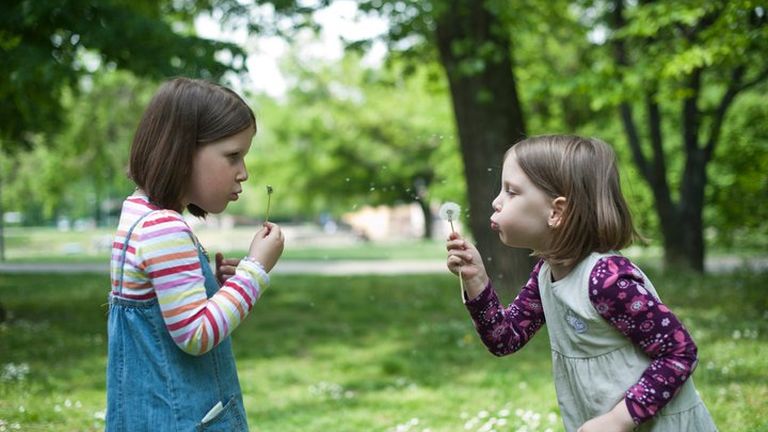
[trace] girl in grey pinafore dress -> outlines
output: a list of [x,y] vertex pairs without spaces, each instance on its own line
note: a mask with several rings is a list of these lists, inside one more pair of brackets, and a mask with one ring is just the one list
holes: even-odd
[[[563,279],[553,282],[549,265],[545,263],[538,274],[539,290],[551,346],[554,378],[561,414],[567,431],[574,431],[586,421],[609,411],[624,397],[624,393],[639,379],[651,361],[642,351],[606,321],[591,304],[588,291],[590,274],[600,258],[608,255],[593,253],[581,262]],[[693,381],[690,377],[685,382],[677,395],[653,418],[635,429],[639,431],[668,432],[678,432],[685,431],[708,432],[716,429],[706,408],[695,389]],[[658,299],[656,291],[648,278],[643,275],[646,289]]]
[[530,250],[540,259],[529,279],[509,306],[502,305],[492,287],[481,256],[476,247],[456,233],[450,234],[447,244],[449,269],[461,278],[465,302],[483,342],[495,355],[507,355],[521,349],[546,322],[550,339],[554,377],[561,414],[567,431],[593,432],[637,430],[659,432],[712,432],[716,428],[690,377],[698,363],[697,348],[685,327],[660,299],[649,279],[627,259],[615,252],[629,245],[637,236],[628,206],[622,194],[615,154],[607,144],[597,139],[562,135],[529,137],[514,145],[505,154],[501,177],[501,190],[492,203],[491,227],[505,246]]

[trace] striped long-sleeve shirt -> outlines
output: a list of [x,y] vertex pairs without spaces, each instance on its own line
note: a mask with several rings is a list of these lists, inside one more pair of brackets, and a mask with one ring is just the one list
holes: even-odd
[[[145,196],[134,195],[124,201],[120,220],[113,244],[111,264],[112,294],[123,298],[142,301],[157,298],[166,327],[176,344],[187,353],[197,355],[207,352],[228,336],[246,317],[269,283],[269,277],[258,264],[245,260],[241,261],[236,270],[236,274],[227,280],[214,296],[207,298],[204,284],[205,280],[198,255],[195,237],[181,214],[172,210],[161,209],[150,204]],[[141,220],[132,232],[126,252],[122,289],[119,289],[120,264],[127,233],[137,220],[151,210],[155,210]]]

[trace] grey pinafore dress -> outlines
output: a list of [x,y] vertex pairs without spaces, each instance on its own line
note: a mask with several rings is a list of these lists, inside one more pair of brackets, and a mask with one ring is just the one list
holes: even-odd
[[[544,263],[537,278],[551,345],[553,368],[556,391],[563,421],[568,432],[575,431],[586,421],[608,412],[622,400],[626,391],[637,382],[651,361],[645,353],[606,321],[595,309],[590,301],[588,288],[591,271],[601,257],[618,255],[618,253],[602,254],[593,253],[576,266],[564,279],[552,282],[551,267]],[[710,415],[695,389],[693,381],[690,377],[675,397],[653,418],[635,429],[639,431],[668,432],[708,432],[717,430]],[[658,298],[656,290],[644,274],[646,289]]]

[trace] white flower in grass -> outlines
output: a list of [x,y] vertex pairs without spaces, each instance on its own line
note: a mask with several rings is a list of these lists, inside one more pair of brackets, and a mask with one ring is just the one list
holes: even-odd
[[17,364],[13,363],[8,363],[3,366],[2,371],[0,374],[0,381],[12,381],[14,380],[23,381],[29,373],[30,371],[29,365],[26,363],[21,363]]

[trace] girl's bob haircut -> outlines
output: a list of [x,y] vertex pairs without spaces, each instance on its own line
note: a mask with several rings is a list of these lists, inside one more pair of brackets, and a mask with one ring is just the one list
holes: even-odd
[[[145,192],[152,203],[162,208],[174,210],[181,213],[183,209],[183,198],[186,194],[196,153],[203,146],[238,133],[248,128],[256,132],[255,116],[243,99],[230,89],[207,81],[184,78],[175,78],[163,84],[150,102],[139,124],[132,143],[128,176]],[[207,212],[191,203],[187,208],[194,216],[205,217]]]
[[599,139],[560,135],[529,137],[513,146],[505,153],[505,159],[514,153],[520,167],[533,183],[553,199],[560,197],[566,198],[566,205],[559,224],[554,229],[553,241],[546,250],[532,251],[534,255],[560,265],[573,266],[593,252],[619,251],[639,237],[634,227],[629,209],[621,191],[619,175],[614,152],[609,145]]

